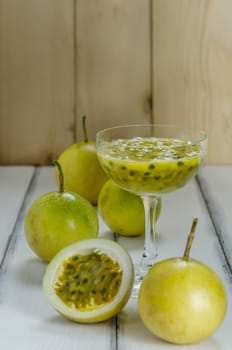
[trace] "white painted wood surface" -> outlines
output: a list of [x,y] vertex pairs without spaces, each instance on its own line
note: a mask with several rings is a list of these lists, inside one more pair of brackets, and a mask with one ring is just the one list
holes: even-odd
[[219,166],[208,166],[202,169],[199,176],[202,189],[212,216],[212,220],[219,238],[219,240],[222,246],[228,261],[230,267],[230,271],[232,271],[232,211],[231,207],[232,205],[232,167],[226,165],[218,167]]
[[[32,201],[40,195],[56,188],[53,167],[40,167],[36,168],[28,167],[0,167],[1,180],[0,213],[0,242],[2,262],[0,266],[0,349],[9,350],[21,349],[26,350],[66,349],[105,350],[130,350],[151,349],[166,350],[170,349],[223,350],[229,350],[232,346],[231,326],[232,322],[232,277],[228,264],[229,260],[224,254],[218,239],[218,231],[221,237],[226,237],[227,254],[231,257],[232,235],[229,231],[232,221],[230,213],[230,199],[232,192],[230,186],[232,167],[206,167],[202,170],[198,181],[193,181],[183,188],[164,197],[162,213],[157,226],[158,230],[159,259],[183,254],[186,239],[193,217],[199,218],[195,240],[191,252],[192,256],[203,261],[215,270],[221,277],[225,285],[229,299],[228,310],[225,320],[217,332],[205,341],[191,346],[176,346],[160,341],[147,331],[140,320],[135,299],[131,299],[121,313],[116,317],[108,321],[94,325],[83,325],[68,321],[54,311],[47,303],[42,292],[41,283],[46,264],[41,262],[28,247],[24,237],[23,225],[25,214]],[[119,238],[120,243],[129,249],[133,259],[140,255],[142,250],[142,240],[138,238]],[[112,233],[101,220],[100,235],[113,238]]]
[[5,166],[0,166],[0,262],[1,262],[6,246],[13,232],[14,226],[17,220],[17,217],[19,212],[29,185],[33,172],[33,167],[28,166],[28,167]]

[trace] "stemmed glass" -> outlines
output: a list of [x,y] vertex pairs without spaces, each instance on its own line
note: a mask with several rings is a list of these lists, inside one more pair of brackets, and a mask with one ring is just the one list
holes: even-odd
[[205,132],[200,130],[173,125],[144,124],[117,126],[99,131],[96,137],[97,153],[101,164],[106,173],[122,188],[137,194],[142,198],[145,211],[145,233],[143,254],[140,261],[136,266],[136,272],[134,290],[133,292],[136,296],[141,282],[148,269],[156,262],[158,253],[157,244],[155,233],[155,217],[157,202],[161,195],[175,190],[185,185],[197,172],[206,153],[207,147],[207,136]]

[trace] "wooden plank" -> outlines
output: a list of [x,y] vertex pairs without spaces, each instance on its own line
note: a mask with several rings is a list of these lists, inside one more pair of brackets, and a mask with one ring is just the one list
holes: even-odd
[[[52,167],[39,167],[36,171],[30,190],[16,223],[10,243],[1,269],[0,280],[0,343],[2,348],[6,350],[22,349],[29,350],[44,350],[54,348],[61,350],[65,348],[72,349],[83,348],[87,350],[102,350],[131,349],[136,350],[141,348],[163,350],[173,349],[173,345],[159,341],[146,330],[139,317],[137,309],[137,300],[131,299],[122,312],[118,315],[116,324],[114,319],[95,325],[83,325],[68,321],[54,311],[47,303],[42,292],[41,284],[46,264],[41,262],[28,247],[24,238],[23,223],[26,211],[32,201],[40,195],[54,189],[54,172]],[[224,322],[215,334],[202,343],[191,346],[191,349],[202,350],[216,349],[227,350],[231,349],[232,343],[231,331],[232,313],[232,305],[231,278],[226,267],[226,263],[206,207],[198,187],[195,181],[191,181],[186,187],[163,197],[163,209],[157,226],[160,251],[159,259],[183,254],[186,238],[190,228],[193,217],[199,218],[195,240],[192,247],[191,256],[203,261],[216,271],[221,277],[226,287],[229,298],[228,310]],[[142,240],[133,238],[127,239],[120,238],[120,243],[126,247],[133,256],[142,252]],[[112,238],[112,234],[100,219],[101,227],[101,235]],[[183,349],[183,346],[175,346],[176,349]]]
[[77,65],[76,78],[77,82],[76,101],[78,121],[77,126],[77,138],[82,140],[81,117],[85,114],[88,118],[89,136],[94,140],[96,131],[103,128],[121,124],[147,122],[151,121],[151,112],[149,103],[151,94],[150,75],[150,34],[149,1],[131,0],[114,0],[110,1],[106,0],[91,1],[77,0],[76,14],[77,18],[76,42],[77,50]]
[[[96,131],[104,127],[127,122],[177,122],[206,129],[209,135],[208,163],[231,163],[231,136],[232,94],[231,81],[232,77],[231,40],[231,25],[230,16],[232,5],[231,0],[178,0],[170,2],[169,0],[128,0],[68,1],[56,0],[26,1],[1,0],[0,23],[0,164],[43,164],[48,163],[77,138],[82,139],[81,118],[84,113],[89,119],[90,138],[95,138]],[[151,113],[150,102],[151,93],[154,98],[154,114]],[[150,3],[152,10],[152,22],[150,16]],[[210,140],[218,140],[220,147],[216,143]]]
[[[218,242],[215,232],[199,190],[195,181],[191,181],[187,186],[172,193],[163,196],[163,206],[161,216],[157,224],[157,238],[159,246],[159,260],[171,257],[183,255],[187,236],[190,229],[193,218],[197,216],[199,220],[196,232],[196,236],[192,247],[190,256],[203,262],[209,266],[217,272],[221,278],[226,288],[230,300],[232,300],[232,293],[231,291],[232,279],[228,272],[225,259]],[[146,330],[139,317],[137,309],[137,300],[131,299],[123,311],[118,317],[119,329],[119,348],[138,350],[144,348],[148,350],[155,348],[165,350],[172,349],[173,345],[161,341],[154,337],[151,333]],[[213,335],[203,342],[191,346],[191,349],[196,349],[207,350],[215,348],[226,350],[231,349],[232,343],[231,331],[232,313],[232,305],[229,305],[225,320],[219,329]],[[136,239],[131,239],[119,238],[120,243],[128,249],[134,259],[141,255],[141,248],[139,249]],[[175,349],[183,349],[183,345],[179,346],[175,346]]]
[[154,118],[156,122],[179,123],[194,127],[202,128],[206,130],[209,136],[209,149],[207,159],[207,163],[231,163],[232,155],[232,142],[231,138],[232,126],[232,63],[231,36],[232,24],[230,18],[230,14],[232,10],[232,2],[228,0],[213,1],[199,0],[178,0],[174,1],[164,0],[153,0],[153,29],[152,33],[153,63],[153,78]]
[[43,167],[37,169],[31,188],[16,224],[14,232],[14,236],[9,247],[1,270],[0,291],[0,340],[1,348],[5,350],[21,349],[28,350],[36,350],[57,349],[57,350],[82,348],[88,350],[94,349],[109,350],[116,350],[116,331],[114,319],[94,325],[83,325],[72,322],[62,317],[49,306],[43,294],[41,285],[46,264],[40,261],[30,249],[25,241],[23,228],[25,213],[31,203],[40,195],[54,189],[54,173],[52,167]]
[[215,226],[216,231],[223,249],[227,258],[228,263],[230,267],[230,271],[232,274],[232,242],[231,219],[231,205],[232,191],[231,186],[232,170],[232,166],[227,165],[223,166],[204,166],[198,176],[202,192],[204,196],[213,222]]
[[72,1],[52,0],[31,1],[23,0],[19,2],[10,0],[1,0],[0,23],[0,113],[0,164],[47,164],[62,151],[65,146],[73,141],[73,128],[74,124],[73,105],[74,92],[73,65],[73,6]]
[[19,212],[28,188],[31,179],[33,174],[33,167],[18,167],[12,166],[6,167],[0,166],[0,231],[0,265],[4,254],[5,250],[9,240],[12,234],[17,218]]

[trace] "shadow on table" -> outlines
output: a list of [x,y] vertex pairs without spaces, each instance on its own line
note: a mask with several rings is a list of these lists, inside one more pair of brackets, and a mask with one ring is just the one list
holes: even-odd
[[[176,345],[165,342],[159,339],[150,332],[144,325],[140,317],[137,308],[138,299],[132,297],[122,312],[118,315],[119,335],[119,341],[124,344],[119,345],[120,348],[131,348],[136,343],[136,349],[141,349],[146,347],[146,350],[154,349],[154,347],[165,350],[170,348],[170,350],[176,348],[183,350],[189,350],[190,346],[188,345]],[[220,350],[221,346],[214,335],[205,340],[197,344],[190,345],[193,350]]]
[[29,287],[27,286],[41,287],[41,285],[44,273],[47,266],[47,263],[43,262],[37,258],[35,257],[36,258],[31,258],[26,260],[22,260],[15,268],[14,271],[15,277],[18,281],[18,283],[23,284],[23,285]]

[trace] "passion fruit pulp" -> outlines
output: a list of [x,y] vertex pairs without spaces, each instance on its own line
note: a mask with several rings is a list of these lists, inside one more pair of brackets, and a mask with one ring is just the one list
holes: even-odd
[[96,239],[89,239],[75,243],[61,250],[49,263],[43,279],[43,290],[48,301],[54,309],[67,318],[77,322],[86,323],[93,323],[106,320],[114,316],[122,309],[129,299],[133,285],[134,275],[132,260],[126,250],[117,243],[107,239],[98,238]]

